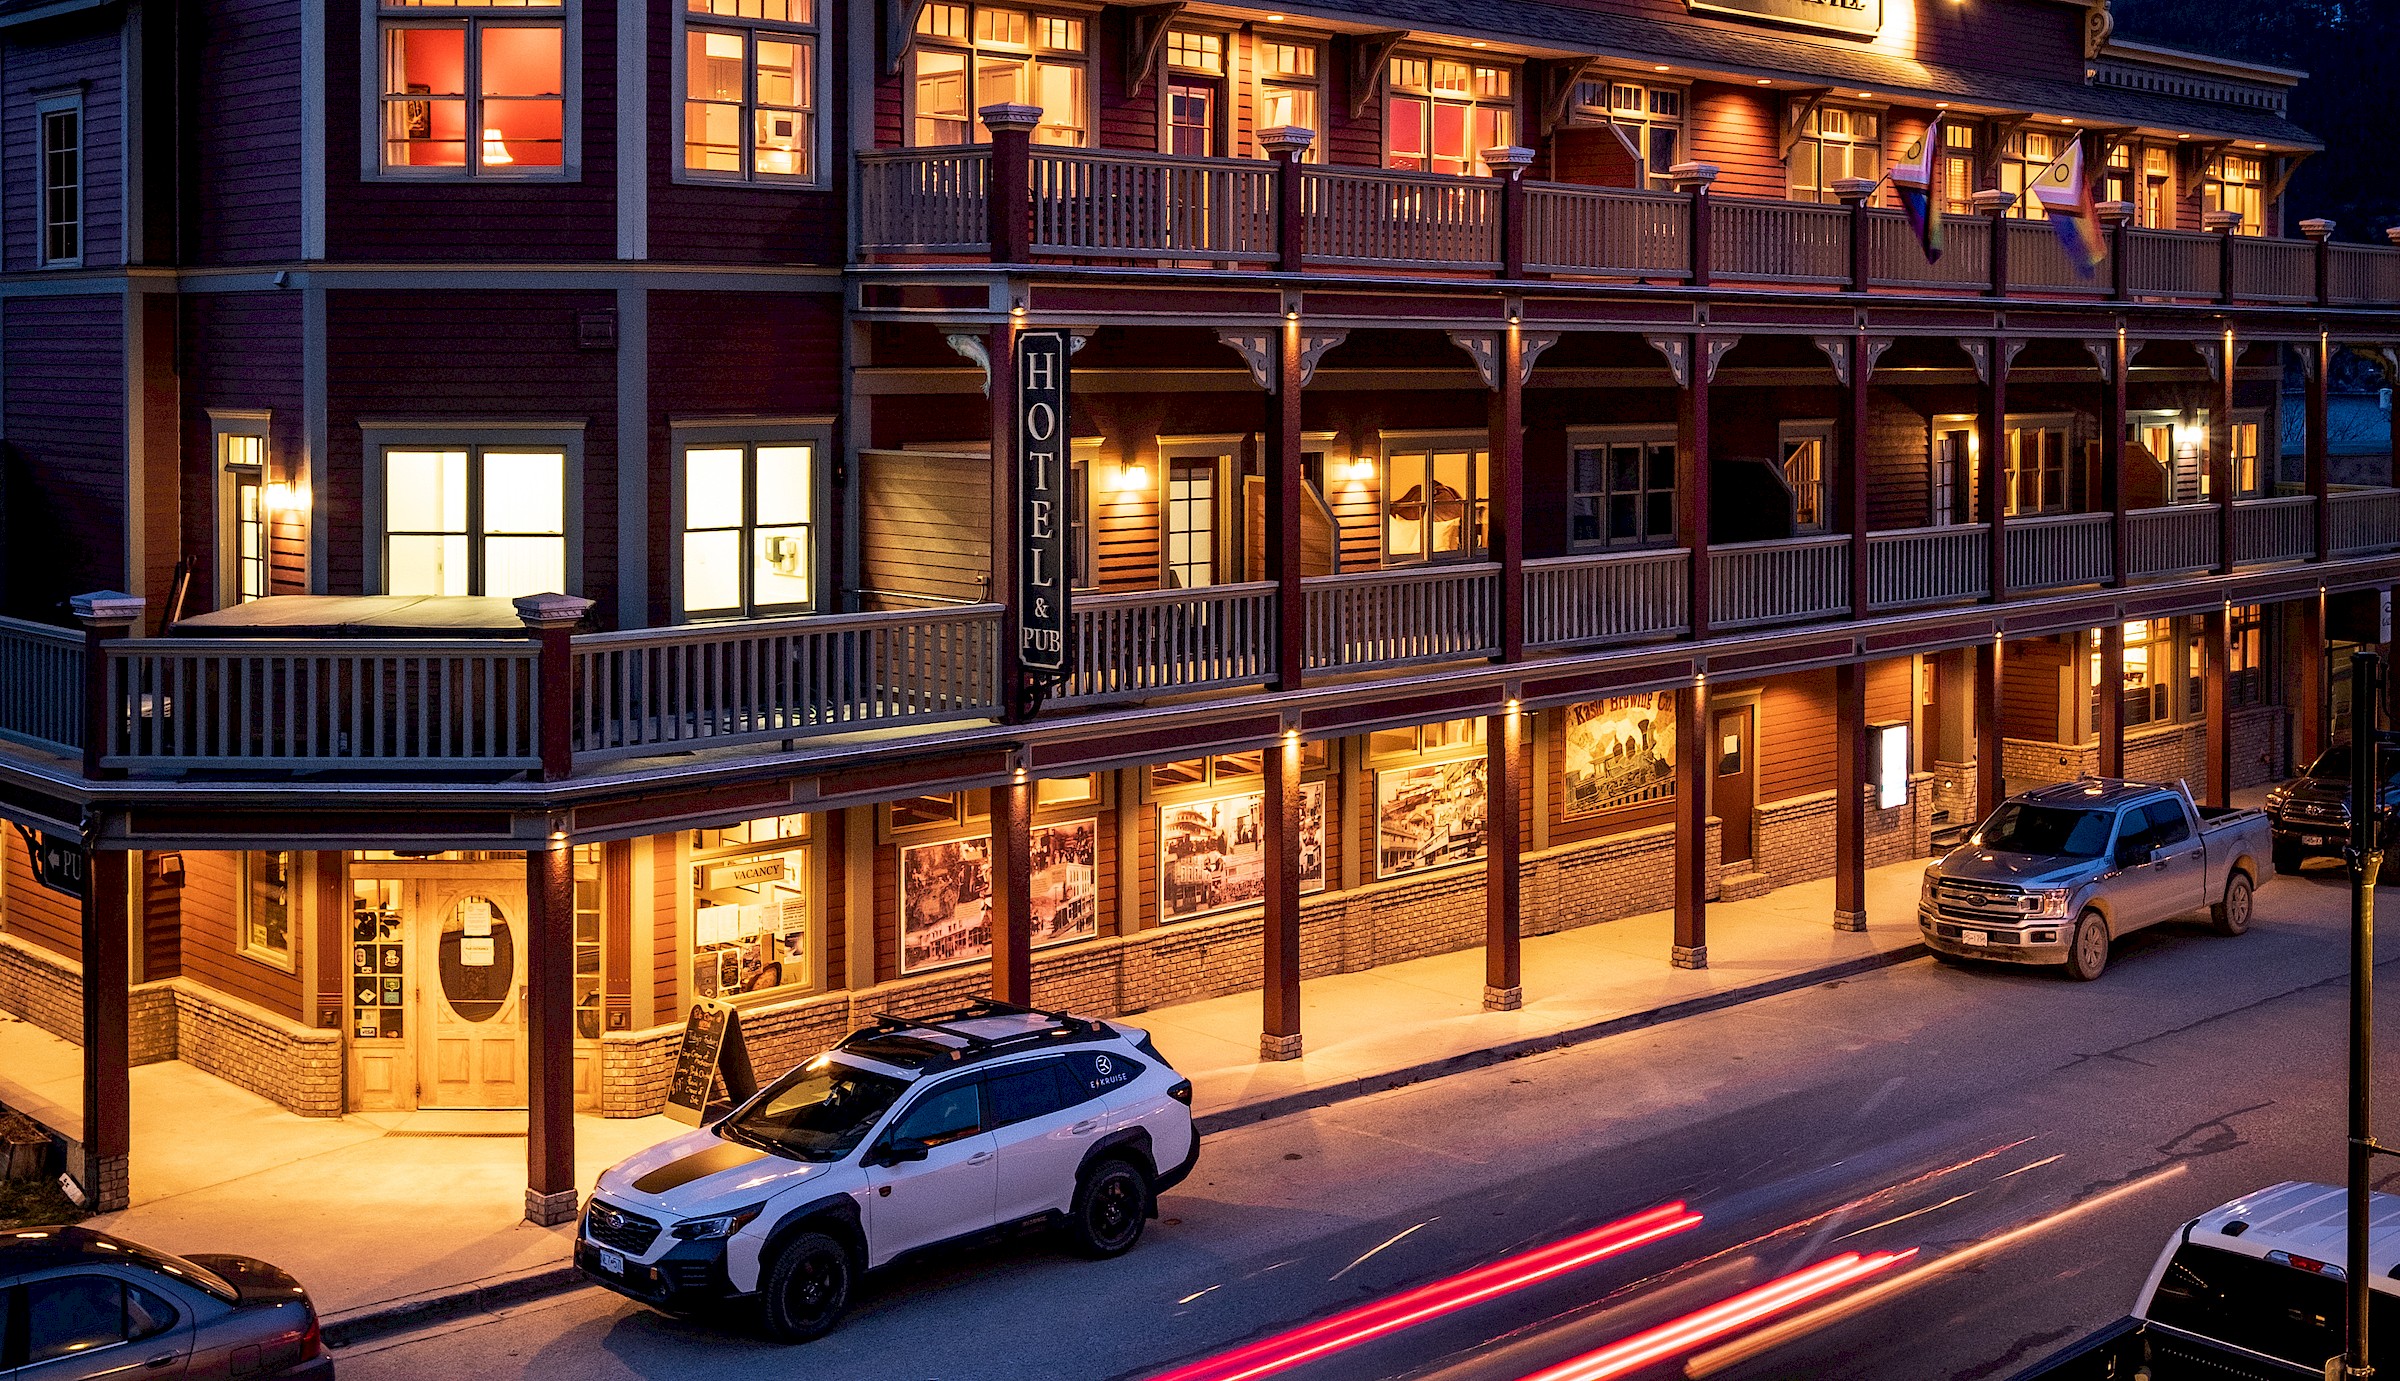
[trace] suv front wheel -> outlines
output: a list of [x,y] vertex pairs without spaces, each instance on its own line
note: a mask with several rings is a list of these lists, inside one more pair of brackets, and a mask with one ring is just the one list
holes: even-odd
[[851,1255],[841,1243],[823,1233],[801,1233],[786,1244],[771,1267],[761,1289],[764,1331],[777,1342],[802,1344],[833,1330],[847,1310],[852,1280]]
[[1151,1192],[1148,1177],[1137,1167],[1123,1159],[1113,1158],[1099,1162],[1083,1177],[1072,1202],[1065,1228],[1069,1244],[1078,1254],[1095,1259],[1111,1258],[1129,1250],[1141,1239],[1149,1212]]

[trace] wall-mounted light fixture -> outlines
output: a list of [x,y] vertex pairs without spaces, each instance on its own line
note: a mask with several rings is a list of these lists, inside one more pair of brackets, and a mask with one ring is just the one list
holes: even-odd
[[1372,458],[1361,456],[1352,460],[1344,471],[1344,478],[1353,483],[1362,483],[1372,480],[1375,476],[1375,466]]
[[1149,476],[1145,467],[1137,463],[1117,465],[1109,477],[1108,487],[1111,492],[1120,493],[1140,492],[1149,488]]
[[309,506],[309,496],[306,490],[290,484],[278,482],[267,485],[264,492],[264,506],[271,513],[288,515],[306,512]]

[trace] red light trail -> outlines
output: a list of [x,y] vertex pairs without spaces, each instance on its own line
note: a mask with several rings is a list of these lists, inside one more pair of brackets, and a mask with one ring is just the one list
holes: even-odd
[[1842,1288],[1915,1257],[1915,1248],[1903,1252],[1845,1253],[1664,1324],[1528,1376],[1522,1381],[1608,1381],[1737,1331],[1771,1315]]

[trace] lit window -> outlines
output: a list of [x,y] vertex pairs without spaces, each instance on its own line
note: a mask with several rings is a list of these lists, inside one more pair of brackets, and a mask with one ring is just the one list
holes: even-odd
[[2262,497],[2270,487],[2261,463],[2260,444],[2261,423],[2256,416],[2244,417],[2237,414],[2231,428],[2230,458],[2236,498]]
[[2017,197],[2008,214],[2012,217],[2035,220],[2046,219],[2046,213],[2030,190],[2045,169],[2063,155],[2074,135],[2038,130],[2018,130],[2003,143],[2001,158],[2001,188]]
[[1834,183],[1846,178],[1878,179],[1882,168],[1881,117],[1877,111],[1826,105],[1794,104],[1787,113],[1787,131],[1793,137],[1787,166],[1789,193],[1794,201],[1835,201]]
[[1171,29],[1167,37],[1166,54],[1168,65],[1173,68],[1209,74],[1222,74],[1224,67],[1224,39],[1220,34]]
[[1571,440],[1572,493],[1570,515],[1572,541],[1583,546],[1641,546],[1670,543],[1676,539],[1676,443],[1670,434]]
[[280,851],[245,852],[238,855],[241,876],[238,896],[242,953],[288,969],[293,963],[291,912],[292,853]]
[[1047,15],[1003,6],[937,2],[924,6],[910,50],[912,113],[909,142],[916,147],[988,142],[990,134],[975,114],[991,104],[1036,104],[1043,113],[1032,142],[1068,146],[1089,145],[1087,21],[1079,16]]
[[2007,431],[2007,512],[2010,516],[2065,512],[2067,505],[2067,432],[2064,426],[2011,425]]
[[266,504],[266,439],[262,432],[224,431],[217,433],[218,456],[224,490],[220,537],[220,606],[256,600],[269,593],[269,560]]
[[1578,82],[1574,97],[1578,122],[1609,125],[1642,171],[1642,184],[1656,191],[1673,187],[1670,169],[1681,160],[1685,94],[1681,89],[1620,80]]
[[2233,210],[2242,216],[2237,233],[2256,236],[2266,234],[2264,160],[2247,155],[2225,154],[2212,161],[2203,184],[2203,210]]
[[79,96],[46,99],[37,107],[41,142],[39,211],[40,217],[40,255],[43,266],[72,266],[81,263],[83,190],[82,107]]
[[1799,532],[1823,532],[1830,529],[1831,461],[1833,426],[1829,422],[1783,423],[1780,428],[1781,471],[1792,496],[1794,531]]
[[1423,57],[1397,57],[1390,62],[1386,113],[1387,167],[1459,175],[1489,176],[1490,170],[1481,157],[1484,150],[1514,145],[1516,125],[1512,69]]
[[741,27],[691,26],[685,32],[684,168],[689,172],[732,179],[809,179],[814,176],[815,36],[805,28],[813,18],[810,0],[686,0],[691,13],[757,21]]
[[1302,156],[1308,162],[1324,162],[1321,146],[1325,132],[1322,120],[1323,100],[1318,46],[1302,43],[1261,42],[1257,46],[1259,129],[1291,127],[1308,129],[1317,136]]
[[816,445],[807,441],[692,444],[684,447],[684,505],[682,605],[686,617],[751,616],[804,611],[813,603],[813,497]]
[[694,995],[706,1000],[810,983],[807,816],[793,815],[758,821],[731,830],[694,832],[691,877],[693,908],[692,966]]
[[567,161],[565,5],[496,1],[483,4],[454,4],[433,0],[385,0],[381,25],[381,141],[383,171],[438,172],[453,176],[542,174],[563,168]]
[[566,455],[559,450],[472,446],[439,449],[394,446],[383,452],[385,475],[385,593],[410,595],[511,597],[566,591],[565,489]]
[[1942,125],[1941,189],[1948,213],[1963,215],[1973,212],[1972,197],[1977,188],[1977,127],[1970,123],[1946,121]]
[[1475,559],[1488,547],[1487,518],[1489,453],[1482,446],[1418,447],[1393,450],[1385,457],[1384,495],[1387,564],[1406,564],[1429,561]]

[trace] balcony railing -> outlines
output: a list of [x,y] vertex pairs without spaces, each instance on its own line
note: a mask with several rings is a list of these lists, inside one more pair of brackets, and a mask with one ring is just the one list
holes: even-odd
[[2240,500],[2234,504],[2234,561],[2238,566],[2313,559],[2315,552],[2315,501],[2307,495]]
[[1869,533],[1866,542],[1870,607],[1879,611],[1984,598],[1989,586],[1989,526],[1982,524],[1964,524]]
[[67,753],[79,751],[84,741],[85,657],[84,638],[78,631],[0,617],[0,738]]
[[1275,674],[1277,607],[1275,584],[1253,583],[1193,589],[1078,596],[1072,607],[1073,678],[1051,703],[1098,701],[1264,682]]
[[2213,570],[2219,563],[2218,511],[2214,504],[2192,504],[2130,511],[2128,515],[2131,577],[2141,579]]
[[1499,566],[1492,564],[1411,567],[1310,578],[1302,582],[1307,602],[1306,666],[1310,669],[1353,671],[1495,655],[1500,651]]
[[2400,305],[2400,248],[2121,227],[2111,233],[2112,261],[2091,279],[2079,274],[2047,224],[1971,215],[1947,219],[1943,259],[1929,263],[1899,212],[1886,209],[1296,163],[1033,146],[996,164],[989,146],[860,152],[857,156],[858,252],[869,257],[1025,254],[1054,258],[1387,269],[1426,272],[1768,283],[1837,290],[2225,301],[2259,304]]
[[1774,623],[1831,617],[1847,612],[1850,606],[1849,567],[1851,540],[1846,534],[1718,546],[1709,549],[1711,627],[1728,630]]
[[2067,513],[2011,518],[2004,523],[2008,580],[2015,591],[2035,591],[2106,582],[2112,575],[2111,515],[2107,513]]
[[1545,559],[1525,562],[1525,641],[1531,647],[1563,647],[1678,634],[1689,631],[1689,550],[1676,548]]
[[2400,547],[2400,489],[2339,489],[2328,496],[2331,556],[2352,557]]

